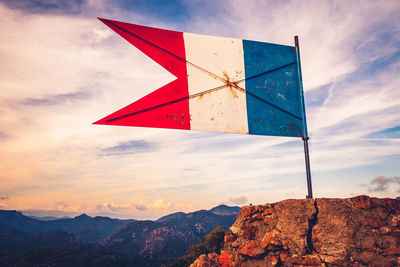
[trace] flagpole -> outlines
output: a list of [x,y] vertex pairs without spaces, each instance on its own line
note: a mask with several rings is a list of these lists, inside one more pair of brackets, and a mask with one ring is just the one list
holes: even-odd
[[294,37],[297,60],[298,73],[299,81],[299,85],[300,97],[302,105],[303,127],[302,139],[304,144],[305,161],[306,169],[307,185],[308,193],[307,198],[313,198],[312,188],[311,175],[310,165],[309,154],[308,140],[309,140],[307,129],[306,116],[305,108],[304,95],[302,83],[302,78],[300,62],[300,56],[299,45],[298,36]]
[[313,198],[312,188],[311,177],[310,165],[309,156],[308,141],[309,137],[305,138],[303,137],[304,148],[305,154],[306,174],[307,178],[307,183],[308,193],[307,198]]

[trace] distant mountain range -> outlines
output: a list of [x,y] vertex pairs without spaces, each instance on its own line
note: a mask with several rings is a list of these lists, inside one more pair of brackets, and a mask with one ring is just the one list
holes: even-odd
[[106,217],[91,217],[83,214],[74,218],[69,218],[50,220],[40,220],[25,216],[21,212],[9,210],[0,210],[0,223],[1,223],[10,227],[29,234],[37,234],[55,231],[64,231],[84,240],[89,243],[95,243],[99,241],[120,228],[125,224],[135,220],[123,220],[113,219]]
[[233,224],[240,208],[221,205],[209,210],[204,210],[188,213],[179,212],[165,216],[155,221],[125,220],[112,219],[107,217],[91,217],[83,214],[74,218],[53,219],[48,218],[44,220],[28,217],[17,211],[0,210],[0,266],[30,266],[35,265],[80,266],[157,266],[170,263],[180,256],[184,255],[190,245],[203,241],[204,236],[220,225],[226,229]]
[[61,219],[69,219],[70,217],[65,216],[61,218],[52,216],[45,216],[41,217],[29,215],[25,215],[27,216],[33,219],[34,219],[42,221],[49,221]]

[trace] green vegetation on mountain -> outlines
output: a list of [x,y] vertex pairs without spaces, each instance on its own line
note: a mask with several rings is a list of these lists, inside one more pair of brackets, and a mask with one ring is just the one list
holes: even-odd
[[183,267],[188,266],[198,257],[203,254],[214,253],[220,254],[219,253],[224,244],[224,240],[225,232],[221,226],[218,227],[204,237],[204,242],[192,245],[188,248],[187,254],[178,259],[177,261],[170,265],[170,267]]

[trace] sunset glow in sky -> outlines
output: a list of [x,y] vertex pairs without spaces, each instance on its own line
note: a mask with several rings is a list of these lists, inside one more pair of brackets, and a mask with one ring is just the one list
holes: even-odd
[[362,194],[380,197],[400,197],[400,36],[400,1],[231,1],[93,0],[48,0],[26,1],[0,0],[0,101],[0,209],[18,209],[29,215],[46,216],[72,216],[83,213],[123,218],[152,219],[177,211],[186,212],[210,208],[223,203],[230,205],[263,204],[290,198],[304,198],[307,193],[302,142],[300,138],[257,136],[115,126],[91,125],[97,120],[127,105],[173,80],[173,76],[99,21],[98,17],[180,31],[292,45],[294,35],[299,35],[309,136],[314,197],[350,197]]

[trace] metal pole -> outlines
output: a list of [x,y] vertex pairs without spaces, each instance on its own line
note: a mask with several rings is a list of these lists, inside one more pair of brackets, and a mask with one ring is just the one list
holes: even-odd
[[313,198],[312,188],[311,177],[310,164],[309,157],[308,140],[310,138],[306,137],[308,138],[303,138],[304,147],[305,157],[306,170],[307,182],[308,193],[307,198]]
[[304,95],[302,83],[302,78],[300,60],[300,56],[299,45],[298,36],[294,36],[295,45],[298,71],[299,83],[299,88],[300,98],[302,106],[303,126],[303,133],[302,137],[304,145],[305,159],[306,170],[307,184],[308,193],[307,198],[313,198],[312,188],[311,175],[310,165],[309,154],[308,141],[309,139],[307,130],[306,115],[305,108]]

